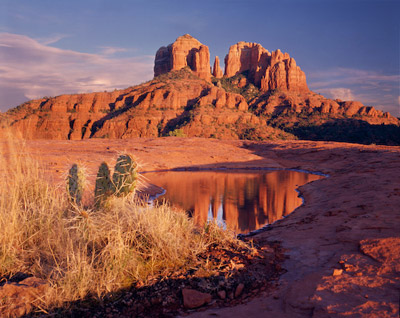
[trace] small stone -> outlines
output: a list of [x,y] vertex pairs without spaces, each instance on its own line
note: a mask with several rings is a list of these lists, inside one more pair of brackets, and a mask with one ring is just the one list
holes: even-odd
[[184,306],[186,308],[190,309],[197,308],[207,303],[211,302],[211,295],[207,293],[204,293],[191,289],[186,288],[182,290],[182,291]]
[[226,297],[226,291],[224,290],[220,290],[222,291],[218,291],[218,295],[220,299],[224,300]]
[[160,304],[162,302],[162,298],[159,296],[157,297],[155,297],[151,298],[151,304],[154,305]]
[[244,288],[244,284],[242,283],[241,283],[236,287],[235,294],[235,298],[236,298],[242,294]]
[[333,276],[338,276],[342,275],[343,271],[343,269],[334,269],[333,272]]

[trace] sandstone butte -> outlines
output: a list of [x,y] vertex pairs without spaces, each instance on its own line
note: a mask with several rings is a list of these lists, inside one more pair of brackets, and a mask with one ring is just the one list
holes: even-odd
[[8,111],[0,117],[0,130],[9,126],[27,139],[66,139],[157,137],[182,132],[189,137],[212,137],[222,139],[289,139],[293,137],[280,129],[271,127],[265,117],[275,115],[305,112],[309,114],[328,114],[336,118],[347,118],[355,116],[371,124],[393,124],[399,126],[400,121],[389,114],[355,101],[330,100],[309,90],[306,81],[306,76],[287,53],[283,53],[279,50],[270,53],[259,44],[255,43],[240,42],[230,47],[229,52],[225,58],[225,73],[223,77],[218,58],[215,59],[212,78],[210,64],[210,55],[208,47],[187,34],[180,37],[173,43],[158,50],[155,57],[154,79],[144,84],[110,92],[65,95],[29,101]]

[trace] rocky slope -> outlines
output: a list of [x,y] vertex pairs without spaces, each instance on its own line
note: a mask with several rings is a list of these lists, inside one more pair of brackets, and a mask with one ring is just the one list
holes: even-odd
[[267,126],[265,121],[248,111],[248,105],[244,97],[238,94],[228,92],[200,79],[189,70],[185,68],[158,77],[151,81],[142,85],[108,93],[100,93],[69,95],[64,95],[52,98],[30,101],[9,112],[8,119],[12,128],[22,134],[25,139],[67,139],[108,138],[155,137],[162,135],[169,135],[184,134],[188,136],[200,136],[235,139],[242,138],[250,128],[260,135],[283,133]]
[[364,105],[360,102],[331,100],[314,93],[308,89],[305,75],[289,55],[278,50],[270,53],[259,44],[240,42],[230,47],[229,53],[225,58],[225,72],[223,76],[218,57],[214,60],[213,77],[211,73],[209,48],[187,34],[166,47],[162,47],[156,52],[154,71],[155,78],[149,82],[122,90],[84,94],[64,95],[30,101],[8,111],[0,120],[0,129],[10,125],[12,130],[20,132],[25,138],[36,139],[126,138],[151,136],[180,135],[229,139],[255,139],[308,138],[307,132],[300,134],[291,128],[302,120],[299,116],[317,115],[320,120],[315,121],[315,125],[320,125],[340,119],[357,118],[369,124],[400,126],[400,121],[389,114]]

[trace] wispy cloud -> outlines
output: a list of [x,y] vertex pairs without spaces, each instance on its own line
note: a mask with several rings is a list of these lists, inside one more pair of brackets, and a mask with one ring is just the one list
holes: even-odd
[[69,35],[61,34],[57,34],[55,35],[43,38],[38,38],[36,39],[40,44],[47,45],[56,43],[65,38],[69,37]]
[[400,86],[400,74],[385,74],[374,71],[345,68],[337,68],[328,70],[310,73],[307,77],[310,89],[324,94],[330,98],[337,98],[345,100],[358,100],[366,105],[370,105],[382,110],[388,111],[395,116],[400,116],[400,102],[398,98]]
[[129,50],[125,48],[115,47],[111,47],[105,46],[107,47],[100,47],[101,51],[101,54],[108,56],[113,55],[117,53],[126,52]]
[[50,47],[51,40],[41,42],[23,35],[7,33],[0,33],[0,110],[5,110],[27,100],[47,96],[53,96],[68,93],[76,93],[109,90],[128,87],[150,79],[153,75],[153,66],[154,56],[147,56],[124,58],[113,58],[111,55],[117,52],[121,52],[122,48],[107,48],[99,54],[90,54]]
[[313,72],[308,75],[308,79],[312,82],[313,86],[317,87],[321,86],[332,85],[339,83],[354,84],[374,84],[383,82],[392,83],[400,83],[400,75],[391,75],[383,74],[373,71],[345,68],[336,68],[338,69],[324,70],[326,71]]

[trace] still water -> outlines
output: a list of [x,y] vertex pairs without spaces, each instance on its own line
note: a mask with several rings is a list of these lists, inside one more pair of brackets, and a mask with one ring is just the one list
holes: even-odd
[[246,233],[260,228],[279,219],[288,214],[301,205],[302,201],[295,189],[300,186],[309,182],[323,178],[317,175],[294,171],[278,170],[280,171],[234,171],[230,172],[210,171],[175,171],[146,173],[145,177],[152,183],[165,189],[166,193],[157,200],[166,200],[173,206],[185,210],[199,225],[203,225],[207,220],[214,219],[223,226],[231,229],[236,233]]

